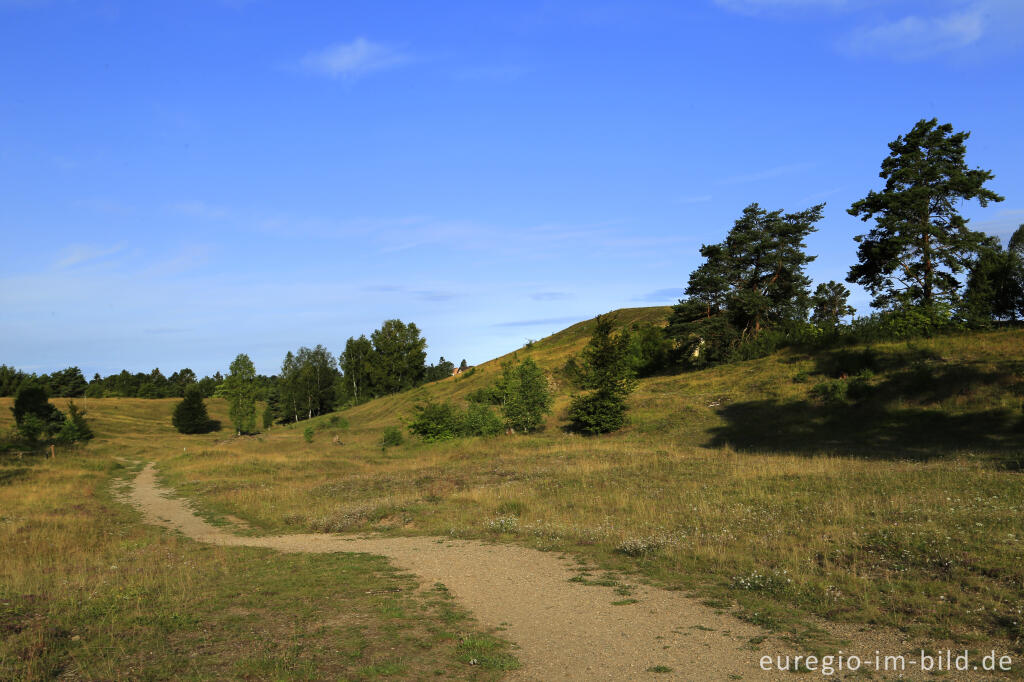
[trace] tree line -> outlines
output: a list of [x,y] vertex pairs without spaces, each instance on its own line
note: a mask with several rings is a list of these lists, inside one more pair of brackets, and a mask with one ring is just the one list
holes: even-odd
[[845,322],[856,312],[848,303],[849,291],[843,283],[834,281],[819,284],[812,293],[804,267],[816,258],[807,254],[805,241],[822,217],[824,203],[797,212],[769,211],[754,203],[746,207],[722,242],[702,245],[700,253],[705,260],[690,274],[684,297],[673,307],[666,331],[674,346],[674,361],[684,365],[700,365],[765,354],[785,344],[801,342],[836,342],[844,338],[859,340],[909,337],[954,328],[983,328],[1024,317],[1024,224],[1012,234],[1005,249],[997,238],[970,229],[958,210],[963,201],[976,200],[982,206],[1005,199],[984,185],[995,176],[988,170],[970,169],[965,162],[967,132],[954,132],[952,125],[921,119],[910,132],[891,142],[879,174],[886,186],[853,203],[847,213],[875,224],[866,234],[857,235],[857,262],[850,267],[845,282],[862,285],[872,296],[873,314]]

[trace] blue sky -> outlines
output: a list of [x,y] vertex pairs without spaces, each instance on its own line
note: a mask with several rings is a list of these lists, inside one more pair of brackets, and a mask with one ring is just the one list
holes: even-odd
[[[845,210],[873,187],[889,141],[931,116],[971,132],[967,163],[994,171],[991,187],[1008,198],[987,208],[963,206],[974,227],[1005,236],[1024,220],[1024,3],[1014,0],[693,0],[689,2],[286,3],[256,0],[148,2],[0,0],[0,362],[40,373],[76,364],[88,374],[190,367],[201,374],[225,370],[236,353],[247,352],[262,373],[276,373],[286,350],[322,343],[333,351],[393,316],[421,327],[430,357],[481,362],[598,313],[621,307],[675,303],[704,243],[721,240],[747,203],[795,211],[825,200],[825,216],[808,247],[820,257],[808,270],[814,281],[842,280],[855,257],[853,236],[869,228]],[[853,304],[868,313],[867,295],[856,290]]]

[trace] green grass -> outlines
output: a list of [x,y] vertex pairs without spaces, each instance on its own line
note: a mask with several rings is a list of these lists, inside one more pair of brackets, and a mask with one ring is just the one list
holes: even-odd
[[[282,554],[265,549],[205,546],[140,522],[137,513],[111,497],[134,470],[95,453],[60,453],[57,459],[31,459],[17,467],[0,466],[0,572],[0,679],[47,679],[64,676],[92,679],[363,679],[427,677],[439,672],[449,678],[489,679],[499,675],[497,666],[474,667],[462,662],[465,650],[456,640],[457,636],[490,637],[475,630],[472,620],[449,601],[442,604],[418,592],[415,580],[394,570],[383,558],[362,554]],[[495,652],[508,645],[495,638]]]

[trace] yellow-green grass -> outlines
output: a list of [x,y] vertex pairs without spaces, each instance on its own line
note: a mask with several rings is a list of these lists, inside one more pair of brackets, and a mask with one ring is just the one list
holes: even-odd
[[[663,585],[684,588],[758,623],[802,633],[814,615],[834,621],[896,626],[916,637],[1022,650],[1024,493],[1021,409],[1024,332],[1011,330],[813,352],[785,351],[767,358],[683,374],[644,379],[630,399],[630,424],[618,433],[588,439],[563,430],[570,391],[557,371],[589,338],[591,321],[518,350],[547,369],[560,395],[543,432],[424,445],[407,434],[405,444],[383,450],[378,443],[384,427],[402,424],[425,398],[461,400],[499,376],[501,358],[478,366],[474,372],[342,411],[348,427],[331,426],[330,415],[314,419],[314,442],[303,440],[304,424],[273,428],[258,437],[229,439],[227,433],[178,437],[169,426],[172,401],[140,418],[139,437],[118,434],[115,442],[157,461],[165,481],[198,502],[207,515],[241,517],[257,532],[371,530],[495,539],[575,552],[608,568],[632,569]],[[135,415],[149,401],[90,401],[90,415],[116,433],[115,413]],[[666,308],[618,311],[617,323],[663,321]],[[213,417],[226,421],[222,404],[209,400]],[[828,401],[844,391],[854,398]]]
[[[56,458],[10,454],[0,457],[0,670],[0,679],[338,679],[421,678],[492,679],[516,664],[503,641],[479,630],[441,586],[421,591],[413,577],[398,573],[382,558],[359,554],[281,554],[270,550],[206,546],[141,522],[138,513],[116,499],[117,491],[134,471],[112,458],[121,452],[135,457],[178,448],[180,440],[167,430],[170,411],[167,401],[115,400],[88,402],[100,438],[83,449],[58,449]],[[472,658],[485,665],[469,666]]]

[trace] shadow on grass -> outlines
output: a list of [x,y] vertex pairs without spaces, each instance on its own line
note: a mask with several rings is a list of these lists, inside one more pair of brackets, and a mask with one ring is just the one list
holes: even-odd
[[[765,399],[731,404],[718,411],[728,423],[710,430],[709,446],[754,451],[780,451],[807,454],[832,453],[872,458],[925,460],[965,451],[989,455],[1008,470],[1024,470],[1024,420],[1018,410],[996,407],[1002,397],[1020,393],[1024,383],[1015,369],[993,370],[966,365],[941,365],[941,359],[929,352],[913,351],[882,355],[866,351],[837,351],[818,358],[817,374],[833,377],[810,388],[808,399],[788,401]],[[876,371],[887,373],[879,379],[873,375]]]

